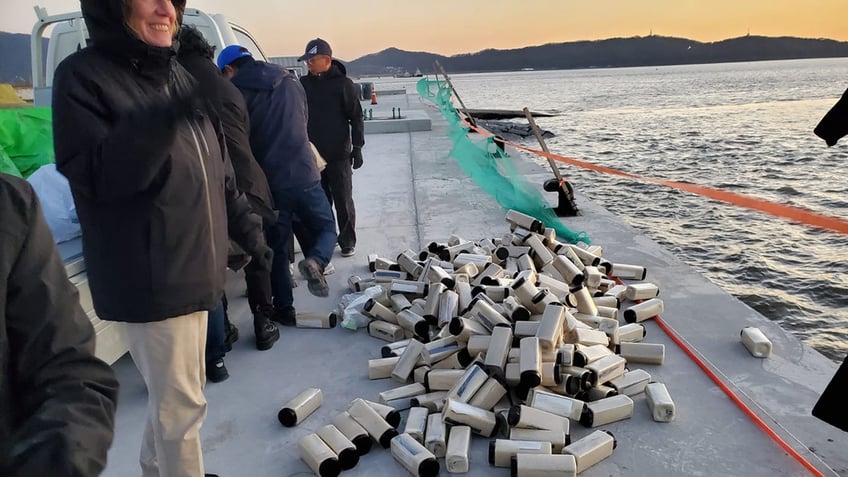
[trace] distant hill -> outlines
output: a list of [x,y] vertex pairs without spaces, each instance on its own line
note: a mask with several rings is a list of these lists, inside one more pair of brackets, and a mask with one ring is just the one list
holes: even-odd
[[[811,58],[848,57],[848,43],[827,39],[808,39],[789,37],[748,36],[707,43],[682,38],[650,36],[548,44],[507,50],[488,49],[475,53],[447,56],[424,52],[414,52],[391,48],[347,62],[348,71],[354,75],[385,74],[414,74],[418,69],[423,73],[432,73],[434,60],[439,60],[450,73],[466,72],[511,71],[525,68],[540,69],[562,69],[666,65]],[[0,32],[0,83],[31,84],[30,49],[29,35]]]
[[410,52],[392,48],[362,57],[346,64],[350,73],[358,75],[381,74],[412,74],[419,69],[423,73],[433,73],[433,61],[438,59],[449,73],[499,71],[513,71],[525,68],[540,69],[562,69],[649,66],[811,58],[848,57],[848,43],[827,39],[810,39],[787,37],[748,36],[707,43],[682,38],[649,36],[549,44],[506,50],[487,49],[476,53],[446,56],[423,52]]
[[[30,34],[15,34],[4,32],[0,32],[0,83],[10,83],[14,85],[30,85],[32,82],[31,73]],[[48,41],[46,38],[43,45],[44,57],[46,56]]]

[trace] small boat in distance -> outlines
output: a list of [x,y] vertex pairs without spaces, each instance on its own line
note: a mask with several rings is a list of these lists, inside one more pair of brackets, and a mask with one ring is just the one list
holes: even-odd
[[523,69],[522,67],[520,71],[534,71],[535,69],[531,67],[524,67]]

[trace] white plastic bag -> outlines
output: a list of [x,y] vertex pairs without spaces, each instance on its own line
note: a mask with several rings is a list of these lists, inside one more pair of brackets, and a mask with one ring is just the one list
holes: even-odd
[[362,313],[364,305],[368,300],[376,298],[385,292],[381,286],[375,285],[363,291],[344,295],[341,299],[339,307],[342,312],[343,320],[342,318],[341,327],[351,330],[355,330],[367,326],[371,319]]

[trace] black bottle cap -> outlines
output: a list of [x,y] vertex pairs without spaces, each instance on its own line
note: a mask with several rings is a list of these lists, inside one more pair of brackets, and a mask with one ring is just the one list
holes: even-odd
[[358,452],[356,448],[351,447],[342,450],[338,455],[338,459],[341,470],[349,470],[353,468],[358,464],[359,460],[359,456]]
[[368,454],[370,452],[373,442],[370,436],[366,434],[355,437],[352,441],[357,449],[357,451],[360,456]]
[[423,461],[419,464],[418,473],[418,477],[434,477],[438,476],[440,468],[438,461],[434,458],[428,458]]
[[286,427],[294,427],[297,423],[297,416],[294,410],[287,408],[282,408],[278,413],[278,419],[281,424]]
[[320,477],[337,477],[341,472],[341,468],[338,460],[334,458],[330,458],[322,462],[319,466],[319,473]]
[[391,440],[399,434],[396,429],[392,428],[387,430],[380,436],[379,441],[382,447],[386,449],[390,447]]

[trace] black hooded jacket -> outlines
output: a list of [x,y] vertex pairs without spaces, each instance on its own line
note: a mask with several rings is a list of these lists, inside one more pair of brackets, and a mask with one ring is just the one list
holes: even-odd
[[361,105],[353,83],[346,75],[346,67],[334,59],[329,70],[318,76],[311,74],[301,77],[301,82],[306,92],[309,111],[308,132],[310,140],[316,146],[326,161],[350,161],[351,146],[363,147],[364,143],[364,124]]
[[247,107],[243,95],[233,84],[222,75],[212,60],[198,53],[190,53],[180,50],[179,61],[197,81],[200,90],[205,98],[210,98],[213,106],[221,121],[230,159],[234,169],[238,187],[247,197],[253,211],[262,217],[266,224],[276,223],[277,216],[266,176],[253,155],[250,145],[250,125]]
[[[210,120],[194,89],[193,78],[176,62],[174,48],[157,48],[143,43],[125,26],[121,0],[81,0],[82,10],[93,44],[62,61],[55,73],[53,89],[53,126],[57,168],[70,182],[83,234],[83,250],[96,312],[101,319],[132,322],[156,321],[216,307],[223,293],[229,234],[249,253],[264,248],[260,219],[251,213],[246,198],[237,191],[220,128]],[[180,14],[186,2],[174,1]]]
[[95,333],[80,305],[77,291],[68,279],[35,193],[27,182],[0,173],[0,475],[7,477],[97,477],[106,465],[107,451],[112,443],[118,384],[111,367],[94,356]]

